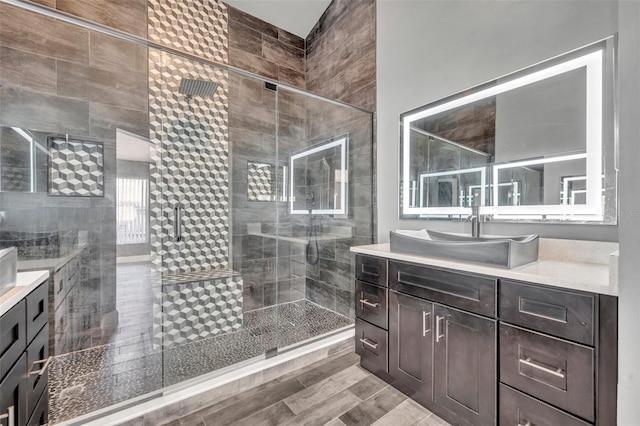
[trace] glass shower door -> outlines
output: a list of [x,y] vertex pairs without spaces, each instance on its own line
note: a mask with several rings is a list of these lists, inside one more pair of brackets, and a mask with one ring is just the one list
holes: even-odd
[[266,286],[275,281],[275,263],[268,258],[271,240],[262,236],[262,224],[277,216],[269,198],[268,165],[270,150],[275,154],[275,97],[266,91],[262,82],[234,75],[223,69],[159,51],[151,51],[149,65],[151,142],[157,147],[152,166],[150,193],[150,225],[152,260],[160,273],[156,280],[154,312],[154,344],[163,350],[163,385],[168,386],[262,355],[275,345],[276,318],[262,315],[256,316],[252,311],[264,307]]

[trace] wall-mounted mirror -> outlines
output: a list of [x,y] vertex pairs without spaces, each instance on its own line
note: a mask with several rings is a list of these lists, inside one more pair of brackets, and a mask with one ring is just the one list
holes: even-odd
[[615,37],[611,37],[405,113],[401,114],[400,218],[452,218],[469,214],[473,205],[484,206],[483,213],[491,215],[494,220],[569,221],[607,223],[616,223],[616,153],[614,96],[615,74]]
[[343,215],[347,213],[347,182],[348,178],[347,163],[347,153],[348,139],[347,135],[317,144],[300,152],[292,154],[290,158],[290,213],[295,214],[326,214]]
[[7,192],[47,192],[47,166],[50,155],[47,146],[47,140],[48,134],[18,127],[0,126],[0,191]]

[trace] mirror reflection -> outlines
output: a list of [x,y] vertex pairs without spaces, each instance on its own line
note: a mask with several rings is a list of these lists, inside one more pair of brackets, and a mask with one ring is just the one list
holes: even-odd
[[10,127],[0,126],[0,191],[7,192],[47,192],[47,168],[49,153],[47,147],[47,138],[48,134],[18,127]]
[[286,183],[288,168],[285,164],[277,167],[275,164],[265,162],[253,161],[247,161],[247,201],[287,201]]
[[615,221],[615,215],[604,217],[604,211],[615,211],[615,171],[613,117],[613,38],[574,51],[401,115],[401,217],[406,218],[467,215],[472,205],[485,206],[484,213],[493,215],[494,219],[517,219],[522,218],[546,220]]
[[290,212],[294,214],[346,214],[347,210],[346,192],[347,176],[347,136],[339,138],[318,144],[301,152],[291,155],[290,159],[291,177],[291,185]]

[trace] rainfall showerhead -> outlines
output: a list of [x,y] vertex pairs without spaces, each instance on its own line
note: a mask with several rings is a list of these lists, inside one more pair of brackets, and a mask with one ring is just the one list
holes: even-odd
[[180,83],[179,92],[180,93],[190,97],[193,96],[211,97],[214,93],[218,86],[218,83],[210,81],[189,79],[183,78]]

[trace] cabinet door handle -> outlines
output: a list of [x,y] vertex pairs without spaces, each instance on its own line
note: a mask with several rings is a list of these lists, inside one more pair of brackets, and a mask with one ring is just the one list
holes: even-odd
[[48,358],[42,360],[34,361],[31,365],[44,364],[39,370],[33,371],[30,372],[29,375],[35,375],[42,376],[46,371],[51,361],[52,357],[48,357]]
[[[423,332],[422,334],[424,338],[431,330],[431,312],[427,312],[423,311],[423,318],[422,316],[423,324],[422,326]],[[427,327],[427,323],[429,327],[428,329]],[[427,322],[427,318],[428,318],[428,322]]]
[[518,424],[518,426],[536,426],[529,421],[526,421],[523,423],[519,421]]
[[441,327],[441,321],[446,317],[442,316],[436,316],[436,343],[438,343],[443,336],[444,338],[444,331],[441,335],[440,333]]
[[375,342],[373,342],[366,338],[362,338],[358,339],[364,344],[374,349],[377,349],[379,344]]
[[377,308],[379,305],[380,304],[376,302],[376,303],[369,302],[367,299],[360,299],[360,303],[363,305],[365,305],[373,308]]
[[532,361],[532,360],[529,356],[525,359],[519,359],[519,362],[525,365],[555,376],[564,379],[565,375],[560,368],[556,369],[555,370],[538,364]]
[[6,413],[1,415],[0,416],[0,420],[4,419],[8,419],[8,426],[15,426],[15,419],[14,406],[9,406]]

